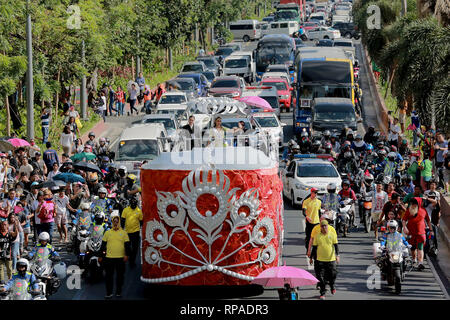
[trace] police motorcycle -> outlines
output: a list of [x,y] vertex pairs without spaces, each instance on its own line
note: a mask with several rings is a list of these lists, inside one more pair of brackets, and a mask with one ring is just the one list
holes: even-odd
[[[404,239],[401,233],[397,232],[389,232],[386,236],[385,246],[383,246],[379,243],[373,243],[374,257],[377,266],[380,268],[382,280],[387,280],[387,284],[390,286],[395,286],[395,294],[401,294],[401,284],[404,279],[406,274],[412,270],[413,266],[413,262],[409,250],[411,246],[403,241]],[[387,223],[387,228],[393,230],[397,230],[398,224],[396,220],[392,220]]]
[[29,268],[29,263],[27,259],[22,258],[18,260],[16,265],[17,271],[20,277],[13,276],[12,283],[7,290],[5,285],[0,286],[0,300],[46,300],[45,296],[41,290],[41,286],[37,291],[30,288],[30,284],[28,280],[23,278],[27,273]]
[[340,198],[338,194],[336,194],[336,186],[334,183],[330,183],[327,185],[327,189],[328,193],[327,193],[321,198],[322,204],[321,215],[325,214],[328,216],[332,226],[336,229],[337,225],[337,220],[340,204],[339,202]]
[[361,193],[356,195],[359,201],[359,214],[362,225],[363,224],[365,232],[367,233],[370,231],[372,224],[372,219],[371,215],[372,207],[372,197],[374,192],[374,188],[372,186],[374,179],[373,175],[369,174],[365,175],[361,182],[365,185],[364,188],[361,188]]
[[337,211],[336,230],[337,234],[341,234],[345,237],[347,236],[349,228],[352,224],[354,214],[352,212],[352,199],[345,199],[340,201],[340,205],[338,213]]
[[89,238],[88,238],[84,261],[86,268],[86,275],[90,281],[95,281],[101,278],[103,273],[103,269],[99,259],[102,255],[101,248],[103,236],[104,232],[108,229],[108,224],[104,221],[107,220],[103,212],[97,212],[94,218],[94,223],[92,226]]
[[[51,254],[50,250],[46,247],[39,247],[35,255],[31,261],[30,271],[34,274],[37,279],[39,287],[39,291],[48,298],[51,295],[57,292],[57,291],[61,285],[61,279],[64,279],[65,275],[65,264],[62,262],[56,265],[55,266],[50,258]],[[59,261],[60,257],[53,257],[54,262]]]
[[81,206],[81,212],[79,212],[76,223],[75,228],[73,228],[71,234],[72,240],[72,244],[74,252],[77,256],[79,266],[82,267],[84,263],[84,258],[86,251],[90,228],[92,224],[92,214],[90,210],[90,203],[83,203]]

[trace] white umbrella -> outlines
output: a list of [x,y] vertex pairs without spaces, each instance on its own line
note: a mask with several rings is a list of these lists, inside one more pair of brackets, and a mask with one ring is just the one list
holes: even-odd
[[129,93],[132,89],[132,86],[134,83],[136,90],[139,90],[139,86],[138,85],[135,81],[131,80],[127,83],[127,89]]

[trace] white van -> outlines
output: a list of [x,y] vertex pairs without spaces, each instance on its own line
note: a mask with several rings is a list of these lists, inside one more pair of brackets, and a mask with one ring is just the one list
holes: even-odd
[[143,161],[150,161],[156,158],[161,152],[170,152],[170,145],[168,141],[168,135],[163,123],[153,123],[151,124],[139,124],[125,129],[122,133],[117,144],[117,149],[115,155],[115,163],[119,166],[126,166],[128,173],[132,173],[139,176],[140,167]]
[[262,32],[263,36],[270,34],[285,34],[289,36],[293,36],[291,35],[299,30],[299,25],[297,21],[278,21],[276,22],[271,22],[270,24],[266,24],[262,25]]
[[233,35],[235,40],[241,39],[247,42],[251,40],[257,40],[261,38],[261,28],[260,24],[258,20],[238,20],[240,21],[231,22],[229,27],[231,32]]
[[232,53],[228,58],[238,56],[244,57],[248,57],[248,58],[250,62],[250,77],[247,82],[250,83],[254,82],[255,81],[256,71],[256,63],[254,59],[253,58],[253,52],[249,51],[236,51]]

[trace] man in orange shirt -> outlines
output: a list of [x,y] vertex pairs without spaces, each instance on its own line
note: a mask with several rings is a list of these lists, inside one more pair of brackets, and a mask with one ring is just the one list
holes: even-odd
[[125,102],[124,92],[120,86],[118,86],[116,93],[116,100],[117,110],[117,115],[122,115],[123,117],[123,114]]

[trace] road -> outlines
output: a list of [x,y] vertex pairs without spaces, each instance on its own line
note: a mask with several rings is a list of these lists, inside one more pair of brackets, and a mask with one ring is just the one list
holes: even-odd
[[[327,300],[388,300],[415,299],[419,300],[436,299],[440,300],[449,298],[442,289],[428,262],[425,262],[425,271],[413,271],[407,275],[402,287],[402,295],[395,295],[392,288],[386,286],[385,282],[368,286],[368,278],[378,269],[374,264],[372,253],[373,234],[367,234],[361,229],[351,231],[347,238],[339,238],[341,260],[339,265],[336,285],[337,293],[333,296],[327,293]],[[146,285],[140,281],[140,266],[133,269],[127,268],[123,293],[123,299],[137,300],[142,299],[163,298],[215,299],[278,299],[278,292],[274,289],[264,289],[258,286],[237,287],[196,287],[152,286]],[[285,201],[284,206],[284,222],[285,230],[283,260],[286,265],[309,269],[306,258],[306,252],[304,246],[304,219],[299,210],[295,210]],[[83,279],[80,290],[69,290],[65,283],[51,299],[66,299],[80,300],[103,299],[105,292],[104,283],[88,284]],[[361,86],[364,96],[364,127],[370,124],[377,125],[374,102],[367,78],[367,67],[361,56],[361,45],[357,43],[357,56],[362,66],[361,75],[362,79]],[[112,141],[116,140],[122,130],[136,120],[136,117],[124,117],[122,118],[107,118],[112,125],[104,135]],[[281,120],[288,125],[284,127],[285,142],[292,138],[292,113],[281,113]],[[318,299],[320,293],[313,287],[301,288],[300,293],[300,299]],[[73,263],[73,254],[67,252],[61,247],[62,256],[68,265]],[[244,44],[243,50],[248,51],[256,47],[256,42]],[[360,131],[364,130],[361,125]]]

